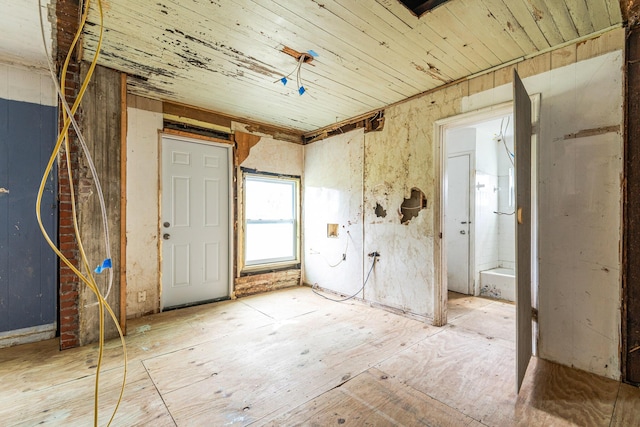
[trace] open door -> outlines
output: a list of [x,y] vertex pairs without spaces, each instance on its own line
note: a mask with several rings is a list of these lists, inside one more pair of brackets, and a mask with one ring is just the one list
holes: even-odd
[[532,125],[531,103],[530,98],[517,72],[514,69],[514,134],[516,207],[516,311],[516,367],[517,393],[520,389],[532,354],[532,343],[531,252],[532,245],[531,226],[531,147]]

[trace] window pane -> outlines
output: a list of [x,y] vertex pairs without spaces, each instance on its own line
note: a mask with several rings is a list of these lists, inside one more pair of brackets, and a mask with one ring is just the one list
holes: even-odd
[[287,181],[274,179],[270,180],[258,179],[247,177],[245,181],[245,214],[247,220],[256,220],[260,219],[265,220],[290,219],[294,219],[294,197],[295,183],[292,181]]
[[280,223],[278,224],[247,224],[246,231],[246,255],[245,253],[246,264],[256,263],[256,261],[269,260],[277,261],[292,260],[296,259],[295,246],[294,226],[293,223]]

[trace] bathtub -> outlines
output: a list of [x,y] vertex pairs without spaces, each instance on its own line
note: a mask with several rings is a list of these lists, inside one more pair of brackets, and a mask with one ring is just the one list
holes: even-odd
[[511,301],[515,301],[515,272],[513,269],[503,268],[494,268],[494,269],[482,271],[480,273],[480,295],[486,297]]

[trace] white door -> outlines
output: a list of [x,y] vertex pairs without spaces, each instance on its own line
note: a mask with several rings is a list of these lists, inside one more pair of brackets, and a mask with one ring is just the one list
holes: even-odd
[[162,209],[160,223],[162,243],[162,308],[174,307],[229,297],[229,239],[230,229],[229,206],[230,201],[229,190],[229,148],[210,144],[183,140],[166,136],[162,137]]
[[469,227],[470,213],[470,154],[465,154],[448,157],[447,168],[447,189],[445,229],[447,261],[447,276],[448,290],[469,295],[469,280],[470,248]]
[[515,181],[516,193],[516,298],[516,346],[517,354],[516,361],[517,391],[519,391],[527,369],[532,353],[532,289],[531,270],[532,227],[531,220],[531,162],[532,110],[530,98],[516,71],[514,69],[514,146],[516,177]]

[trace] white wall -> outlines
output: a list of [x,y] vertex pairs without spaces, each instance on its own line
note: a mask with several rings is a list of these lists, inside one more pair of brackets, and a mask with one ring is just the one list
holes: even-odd
[[244,160],[240,166],[245,168],[254,169],[264,172],[279,173],[287,175],[301,176],[303,171],[303,146],[289,142],[277,140],[272,138],[263,136],[260,140],[251,150],[248,157]]
[[[498,218],[498,223],[499,267],[515,269],[515,214],[512,215],[500,215]],[[499,143],[497,152],[499,174],[498,179],[498,184],[500,189],[498,195],[498,211],[505,213],[515,213],[515,194],[512,194],[512,205],[509,204],[509,168],[514,168],[503,145]],[[511,116],[505,135],[505,140],[507,147],[512,154],[513,152],[513,119]]]
[[[369,270],[371,259],[365,257],[363,251],[363,154],[364,134],[362,130],[358,130],[330,138],[305,146],[304,205],[304,282],[312,285],[316,283],[320,286],[349,296],[357,293],[363,282],[363,269]],[[327,237],[327,224],[339,224],[338,238]],[[342,261],[342,255],[346,253],[346,259]],[[362,292],[357,297],[362,298]],[[365,295],[369,292],[366,287]]]
[[[0,61],[8,63],[21,64],[44,69],[48,67],[41,34],[38,0],[0,0],[0,27],[2,35],[0,39]],[[42,0],[42,9],[45,37],[49,54],[52,55],[52,31],[49,19],[49,8],[53,8],[50,13],[54,14],[53,7],[50,0]]]
[[50,73],[47,71],[16,65],[7,64],[0,62],[0,98],[9,100],[26,102],[49,106],[57,106],[57,98],[55,88]]
[[475,215],[475,273],[476,293],[479,293],[479,275],[480,271],[491,269],[499,266],[499,216],[494,213],[498,210],[499,193],[495,190],[499,187],[498,176],[497,142],[493,139],[493,134],[500,131],[495,120],[479,126],[476,133],[476,181],[475,196],[476,200]]
[[[621,238],[621,188],[623,144],[621,131],[574,139],[564,137],[582,130],[623,125],[623,55],[620,50],[524,79],[524,83],[530,94],[541,93],[541,107],[539,145],[539,354],[543,358],[616,379],[620,377],[619,353],[621,272],[620,246]],[[464,111],[470,111],[511,99],[511,86],[504,86],[473,95],[463,100]]]
[[[159,166],[158,161],[159,131],[163,126],[163,119],[161,111],[161,102],[156,102],[154,111],[128,107],[127,112],[127,184],[126,188],[127,200],[126,234],[127,240],[126,257],[127,299],[127,316],[132,317],[157,311],[159,306],[160,290],[158,239],[159,211]],[[137,297],[139,291],[147,291],[147,301],[139,303]]]

